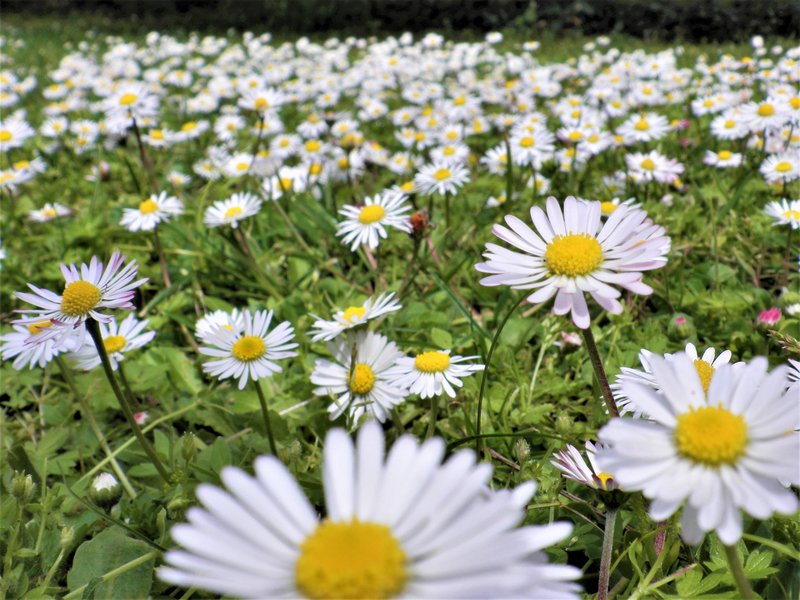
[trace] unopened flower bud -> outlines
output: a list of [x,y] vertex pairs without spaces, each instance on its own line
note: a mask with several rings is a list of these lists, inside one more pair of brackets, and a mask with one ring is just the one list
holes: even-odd
[[695,327],[690,317],[681,313],[675,313],[671,319],[668,328],[668,335],[675,340],[681,340],[694,337],[696,332]]
[[184,435],[182,440],[181,453],[182,456],[185,461],[189,462],[193,459],[196,449],[196,442],[195,437],[193,433],[189,432]]
[[529,444],[524,438],[520,438],[515,442],[514,449],[514,454],[517,459],[518,463],[523,463],[529,458],[531,449]]
[[93,501],[100,506],[105,507],[110,507],[118,501],[122,492],[121,487],[118,481],[112,474],[106,473],[100,473],[93,481],[91,485],[90,494]]
[[74,539],[74,530],[72,526],[67,526],[62,529],[59,542],[61,547],[65,548],[69,547],[72,543]]
[[20,505],[24,505],[34,496],[35,486],[31,475],[21,472],[16,472],[12,479],[11,490],[13,495],[18,501]]

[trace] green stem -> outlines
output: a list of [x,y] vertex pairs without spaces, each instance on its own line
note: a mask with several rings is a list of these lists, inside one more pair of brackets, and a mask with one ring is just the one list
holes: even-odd
[[784,259],[782,281],[785,283],[783,284],[788,286],[789,282],[789,272],[791,257],[792,241],[794,229],[790,224],[788,233]]
[[265,427],[272,455],[277,455],[277,449],[269,415],[267,402],[263,390],[259,381],[254,379],[253,381],[258,396]]
[[39,589],[46,590],[48,586],[49,588],[50,582],[55,574],[61,563],[64,557],[65,553],[65,548],[62,548],[50,568],[47,572],[44,580]]
[[613,550],[614,532],[618,509],[614,508],[607,508],[600,566],[599,572],[597,600],[606,600],[608,597],[608,590],[610,574],[610,567]]
[[431,396],[431,407],[430,418],[426,435],[425,439],[430,439],[433,435],[435,430],[436,424],[437,414],[438,416],[439,400],[438,395],[435,394]]
[[105,348],[98,322],[91,318],[86,321],[87,329],[92,338],[102,363],[104,371],[127,422],[143,449],[165,483],[169,483],[170,479],[169,473],[163,465],[157,455],[155,450],[144,435],[136,422],[129,404],[118,384]]
[[744,572],[742,564],[735,546],[723,545],[730,570],[736,584],[740,597],[744,600],[755,600],[756,597]]
[[590,324],[586,329],[579,329],[586,345],[594,371],[602,392],[605,403],[611,416],[616,417],[620,415],[610,387],[608,381],[597,347]]
[[55,361],[60,370],[63,377],[80,406],[82,418],[86,420],[99,442],[102,449],[110,461],[112,468],[120,481],[122,486],[131,498],[136,498],[136,493],[113,454],[104,436],[95,419],[88,403],[78,390],[71,373],[64,363],[61,356],[56,356]]
[[487,353],[486,364],[482,374],[480,389],[479,393],[476,420],[476,432],[475,436],[476,442],[476,450],[480,456],[483,451],[483,439],[481,436],[481,425],[483,401],[491,360],[496,346],[503,329],[511,316],[527,297],[527,294],[523,294],[514,304],[500,323],[492,339],[488,354]]
[[162,276],[163,281],[166,288],[171,288],[171,281],[168,272],[166,260],[162,245],[161,245],[157,227],[153,229],[155,249],[157,253]]

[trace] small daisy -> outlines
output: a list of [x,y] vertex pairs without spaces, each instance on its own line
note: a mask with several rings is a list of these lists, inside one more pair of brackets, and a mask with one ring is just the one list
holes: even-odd
[[154,230],[159,223],[169,221],[171,217],[183,214],[183,204],[177,197],[169,196],[166,191],[157,195],[153,194],[147,199],[141,202],[136,209],[124,208],[120,225],[132,232]]
[[249,193],[235,193],[228,199],[216,202],[205,211],[204,220],[205,225],[209,227],[214,227],[229,226],[236,229],[240,221],[253,216],[257,214],[261,208],[262,200],[254,195]]
[[150,92],[144,84],[133,83],[123,85],[103,102],[103,108],[108,118],[126,123],[134,119],[140,123],[148,118],[157,116],[158,110],[159,98]]
[[759,169],[762,175],[768,183],[789,183],[800,178],[800,156],[795,152],[789,152],[782,153],[770,156],[763,162]]
[[[99,327],[105,348],[107,352],[113,369],[117,371],[117,364],[123,361],[127,352],[142,347],[155,337],[156,331],[143,331],[148,324],[148,320],[139,321],[133,314],[129,314],[118,326],[115,318],[107,324],[100,322]],[[80,348],[71,353],[69,357],[74,360],[78,368],[87,371],[94,369],[101,364],[101,359],[93,342],[89,338],[84,338],[84,343]]]
[[443,461],[446,446],[439,437],[420,443],[410,436],[401,436],[386,454],[383,432],[377,424],[367,424],[360,430],[355,445],[341,428],[329,431],[324,444],[322,474],[326,512],[321,519],[287,468],[273,456],[261,456],[255,460],[255,478],[236,467],[226,467],[220,474],[227,490],[203,483],[196,490],[203,508],[189,508],[188,522],[171,528],[172,538],[182,547],[166,553],[166,566],[159,568],[158,577],[177,586],[199,588],[223,595],[250,598],[523,598],[578,599],[580,570],[572,566],[550,564],[543,549],[568,536],[573,526],[565,522],[519,527],[536,486],[529,481],[512,490],[493,490],[488,486],[493,468],[487,463],[477,463],[473,451],[463,449]]
[[684,170],[684,166],[675,159],[671,159],[655,151],[651,151],[647,153],[633,153],[625,156],[625,160],[629,171],[629,175],[636,181],[646,183],[652,181],[671,184],[675,181]]
[[385,336],[372,332],[360,331],[350,340],[343,338],[328,343],[328,348],[336,362],[317,358],[311,377],[311,382],[318,387],[313,390],[316,395],[336,395],[335,401],[327,408],[333,421],[347,411],[351,421],[356,424],[365,413],[383,423],[390,414],[392,407],[403,402],[408,391],[390,377],[390,371],[403,355],[394,342],[389,342]]
[[12,366],[19,371],[27,366],[30,370],[36,366],[43,368],[59,354],[72,350],[77,342],[77,338],[73,337],[61,341],[49,339],[39,343],[36,336],[53,326],[52,320],[36,320],[27,324],[13,324],[14,331],[0,336],[0,353],[4,361],[14,359]]
[[378,248],[380,238],[387,239],[386,227],[393,227],[409,234],[411,228],[407,213],[412,209],[404,194],[387,191],[364,199],[365,204],[361,207],[346,205],[338,212],[346,218],[339,223],[336,235],[341,236],[343,244],[349,244],[352,252],[356,251],[360,244],[364,244],[373,249]]
[[508,226],[494,225],[493,234],[524,252],[519,253],[488,242],[484,256],[488,261],[474,266],[479,271],[490,275],[480,281],[486,286],[508,285],[515,289],[536,289],[527,299],[532,305],[544,302],[556,295],[553,312],[559,315],[571,312],[575,325],[585,330],[590,324],[590,315],[584,294],[588,293],[603,308],[613,314],[621,314],[622,306],[617,299],[620,295],[614,284],[637,294],[649,295],[653,289],[642,282],[643,271],[659,268],[666,264],[666,253],[669,249],[669,239],[662,228],[653,224],[643,210],[620,206],[601,225],[601,203],[582,201],[567,196],[563,209],[552,195],[546,202],[547,214],[539,207],[531,208],[530,214],[537,233],[515,216],[509,215],[504,218]]
[[722,150],[715,152],[708,150],[703,158],[703,162],[708,165],[723,168],[738,167],[742,164],[743,158],[743,154],[732,152],[728,150]]
[[412,394],[417,394],[423,399],[439,396],[444,392],[451,398],[456,398],[456,389],[463,385],[461,379],[483,370],[485,365],[468,363],[479,356],[466,356],[450,355],[451,350],[423,352],[413,357],[403,357],[398,359],[396,368],[392,371],[391,375]]
[[238,389],[244,389],[250,379],[257,381],[283,370],[275,361],[297,356],[297,352],[293,351],[299,344],[292,342],[294,335],[294,329],[288,321],[282,322],[269,333],[269,328],[273,315],[272,311],[256,311],[254,315],[248,310],[242,310],[244,325],[241,333],[220,325],[204,341],[209,345],[200,347],[200,354],[219,358],[202,365],[205,372],[220,379],[239,378]]
[[233,332],[239,336],[244,329],[244,320],[243,313],[235,308],[230,312],[222,310],[217,310],[207,314],[196,322],[195,329],[195,336],[204,343],[208,343],[210,338],[218,327],[223,327]]
[[796,200],[788,200],[784,199],[779,202],[775,201],[770,203],[764,209],[769,216],[773,217],[775,226],[788,225],[793,229],[800,229],[800,199]]
[[598,450],[602,449],[602,444],[596,445],[589,441],[585,441],[586,455],[589,461],[588,465],[577,449],[569,443],[566,450],[561,450],[550,460],[551,464],[561,471],[564,477],[576,481],[594,489],[609,491],[617,487],[612,475],[599,469],[595,458]]
[[344,331],[366,325],[371,320],[401,309],[401,305],[392,292],[369,298],[361,306],[350,306],[344,310],[337,311],[329,322],[314,315],[315,319],[311,332],[312,341],[331,341]]
[[624,143],[628,145],[640,142],[647,142],[660,139],[667,135],[670,129],[669,122],[664,116],[653,113],[642,113],[640,114],[634,114],[617,129],[617,133],[623,136]]
[[35,222],[46,222],[58,218],[69,216],[72,214],[72,211],[59,203],[46,203],[41,209],[32,211],[28,214],[28,219]]
[[5,120],[0,120],[0,152],[6,152],[10,149],[23,146],[27,140],[35,135],[35,131],[24,119],[12,118]]
[[679,354],[670,361],[658,356],[649,358],[654,378],[660,392],[636,382],[626,382],[623,389],[652,420],[613,418],[599,433],[599,438],[608,447],[598,454],[597,462],[604,471],[612,473],[620,488],[626,491],[639,491],[652,500],[649,513],[655,521],[665,520],[682,506],[681,535],[691,545],[700,544],[706,532],[715,530],[723,544],[734,545],[742,535],[741,509],[758,519],[766,519],[773,513],[792,514],[798,509],[798,499],[781,482],[800,485],[800,469],[796,460],[800,453],[800,435],[794,430],[799,426],[796,395],[786,390],[786,367],[780,367],[767,374],[767,359],[758,356],[739,369],[725,364],[715,371],[706,394],[694,364],[687,355]]
[[436,193],[443,195],[449,194],[455,195],[459,189],[469,180],[469,172],[464,166],[455,164],[435,163],[423,166],[414,178],[415,187],[417,192],[426,195],[430,195]]

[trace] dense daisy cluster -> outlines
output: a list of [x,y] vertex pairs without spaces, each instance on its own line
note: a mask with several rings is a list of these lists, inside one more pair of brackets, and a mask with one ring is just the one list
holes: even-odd
[[[87,578],[75,568],[63,578],[71,592],[123,597],[114,568],[148,568],[152,581],[132,596],[178,596],[186,588],[239,597],[372,598],[578,598],[580,594],[690,597],[732,588],[748,597],[733,555],[742,539],[793,557],[800,481],[800,296],[796,231],[800,226],[800,47],[765,49],[759,37],[741,54],[688,54],[684,48],[623,51],[602,36],[565,62],[547,61],[536,42],[509,42],[496,32],[477,42],[452,42],[437,34],[274,42],[269,34],[178,39],[155,31],[139,42],[90,36],[38,71],[14,51],[0,59],[0,192],[4,215],[0,253],[8,327],[0,337],[13,470],[41,469],[42,502],[33,510],[26,475],[2,472],[16,504],[4,510],[14,524],[28,512],[43,521],[15,528],[5,551],[4,580],[19,556],[53,563],[39,580],[41,595],[52,595],[61,560],[100,562],[101,525],[72,507],[48,525],[56,474],[77,498],[85,492],[112,522],[153,546]],[[627,549],[614,548],[618,513],[623,512]],[[719,575],[719,546],[726,548],[734,578]],[[795,589],[769,581],[762,595]],[[766,560],[763,547],[748,564]]]

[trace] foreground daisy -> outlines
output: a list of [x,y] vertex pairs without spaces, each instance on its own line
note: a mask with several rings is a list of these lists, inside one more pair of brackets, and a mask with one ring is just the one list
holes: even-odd
[[365,325],[368,321],[401,309],[402,307],[393,292],[388,294],[384,293],[368,299],[361,306],[350,306],[346,309],[335,312],[331,321],[327,321],[315,316],[316,320],[311,331],[312,341],[329,341],[335,338],[344,331]]
[[355,252],[360,245],[366,245],[372,249],[378,248],[380,238],[387,239],[386,227],[393,227],[407,233],[412,230],[407,213],[412,209],[405,195],[400,193],[386,192],[375,196],[371,198],[367,197],[363,206],[357,206],[345,205],[339,212],[345,217],[343,221],[339,223],[336,235],[342,237],[342,243],[350,245],[351,252]]
[[642,272],[664,266],[669,245],[664,229],[655,225],[648,219],[645,211],[622,205],[618,206],[605,222],[601,224],[601,203],[596,201],[581,201],[571,197],[566,198],[563,209],[552,195],[546,202],[547,214],[539,207],[532,207],[530,213],[536,232],[515,216],[509,215],[504,218],[508,226],[494,225],[493,234],[525,252],[516,252],[488,242],[484,256],[488,261],[475,265],[477,271],[491,274],[480,281],[487,286],[508,285],[515,289],[536,289],[527,299],[532,305],[545,302],[555,295],[554,313],[560,315],[570,312],[575,325],[585,330],[590,324],[590,315],[584,294],[588,293],[603,308],[613,314],[620,314],[622,306],[617,299],[621,294],[612,284],[642,295],[652,294],[652,288],[642,282]]
[[413,357],[404,356],[398,359],[396,368],[392,370],[391,375],[412,394],[417,394],[423,399],[439,396],[444,392],[451,398],[456,398],[456,389],[463,385],[461,379],[484,369],[484,364],[470,364],[469,361],[479,358],[478,356],[450,356],[450,350],[424,352]]
[[627,491],[639,491],[652,500],[649,516],[658,521],[665,520],[682,506],[681,535],[690,544],[699,544],[706,532],[715,530],[723,544],[730,546],[740,539],[742,532],[740,509],[759,519],[766,519],[773,513],[791,514],[799,508],[796,496],[780,482],[800,485],[800,469],[796,460],[800,452],[800,436],[794,430],[798,425],[797,396],[786,390],[786,370],[784,366],[767,373],[767,360],[759,356],[737,370],[725,363],[713,373],[707,395],[695,366],[686,354],[678,354],[670,361],[656,355],[649,359],[658,391],[637,382],[623,382],[623,389],[652,421],[615,418],[599,432],[599,438],[608,448],[598,454],[598,464],[605,471],[612,473],[620,488]]
[[203,364],[204,372],[223,380],[232,377],[239,378],[238,389],[244,389],[250,379],[257,381],[283,370],[275,361],[297,356],[297,352],[293,351],[299,344],[292,342],[294,335],[294,329],[288,321],[281,322],[270,333],[269,328],[273,315],[272,311],[257,311],[253,314],[248,310],[242,311],[243,326],[240,332],[221,324],[202,341],[209,345],[200,347],[200,353],[218,359]]
[[196,492],[204,508],[190,508],[187,522],[171,529],[173,539],[183,548],[166,553],[166,565],[157,572],[162,580],[184,587],[195,587],[221,594],[252,598],[549,598],[578,598],[578,568],[549,564],[542,549],[565,538],[572,531],[569,523],[517,527],[525,515],[525,506],[537,487],[530,481],[513,490],[493,491],[487,486],[493,469],[487,463],[477,463],[471,450],[461,450],[442,463],[446,445],[438,437],[420,444],[408,435],[398,439],[386,457],[381,427],[373,423],[361,427],[355,447],[343,429],[330,430],[324,446],[323,473],[326,515],[321,519],[287,469],[276,459],[265,455],[255,460],[255,478],[232,466],[223,469],[221,476],[227,490],[203,483]]
[[177,197],[169,196],[166,191],[159,194],[153,194],[148,198],[140,203],[137,209],[125,208],[120,224],[131,232],[154,230],[159,223],[168,221],[172,217],[183,213],[183,204]]

